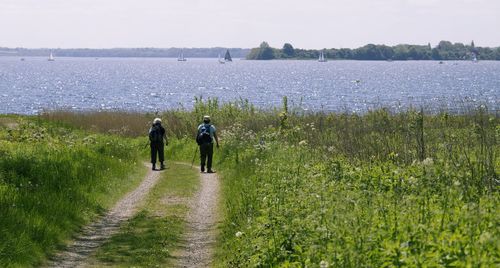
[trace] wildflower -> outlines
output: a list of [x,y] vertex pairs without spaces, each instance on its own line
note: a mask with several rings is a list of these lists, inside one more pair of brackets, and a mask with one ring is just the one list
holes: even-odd
[[329,267],[329,263],[327,261],[323,260],[320,262],[320,267],[323,268],[328,268]]
[[434,164],[433,159],[429,157],[427,158],[422,161],[422,165],[426,166],[430,166]]
[[482,244],[489,242],[491,240],[492,236],[489,232],[484,232],[480,235],[479,242]]
[[240,231],[236,232],[235,236],[238,237],[238,238],[242,236],[244,234]]
[[303,140],[299,142],[299,146],[303,146],[307,145],[307,141],[305,140]]
[[329,146],[327,150],[329,151],[327,152],[333,152],[334,148],[335,147],[331,146],[330,147]]

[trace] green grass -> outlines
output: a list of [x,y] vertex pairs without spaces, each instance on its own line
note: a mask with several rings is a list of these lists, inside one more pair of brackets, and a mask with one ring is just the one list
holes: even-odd
[[[332,267],[455,266],[496,266],[500,261],[500,201],[498,172],[500,147],[497,142],[500,137],[499,118],[482,107],[459,114],[426,114],[420,111],[410,111],[394,114],[384,109],[372,111],[364,115],[332,114],[319,113],[303,114],[288,110],[285,103],[283,111],[256,111],[237,104],[219,105],[215,102],[198,103],[196,110],[186,115],[178,112],[168,115],[184,120],[202,113],[212,114],[222,140],[222,149],[215,154],[215,164],[222,172],[223,209],[225,217],[218,246],[215,267],[318,267],[327,264]],[[189,132],[172,142],[172,156],[188,160],[194,145]]]
[[448,113],[444,108],[440,114],[427,114],[423,111],[413,110],[397,113],[384,109],[374,110],[362,115],[337,113],[304,113],[289,107],[285,98],[282,110],[259,111],[245,100],[224,104],[213,99],[205,101],[197,100],[193,111],[177,110],[161,114],[172,140],[167,153],[170,157],[191,162],[195,147],[193,135],[203,114],[210,114],[221,138],[221,149],[215,152],[215,168],[222,172],[223,213],[225,217],[219,237],[215,267],[318,267],[322,266],[339,267],[492,267],[500,264],[500,200],[499,157],[500,121],[498,115],[484,107],[465,109],[459,114]]
[[141,177],[138,158],[138,145],[136,140],[121,138],[116,136],[91,133],[76,130],[32,117],[0,116],[0,267],[37,266],[44,262],[46,258],[83,226],[112,205],[115,201],[139,182]]
[[199,176],[198,172],[185,165],[172,163],[168,163],[169,167],[162,175],[161,179],[151,192],[139,213],[135,216],[115,235],[98,250],[91,263],[96,267],[106,266],[117,267],[169,267],[172,263],[171,254],[179,245],[181,236],[184,231],[185,223],[184,219],[188,210],[187,201],[199,187]]

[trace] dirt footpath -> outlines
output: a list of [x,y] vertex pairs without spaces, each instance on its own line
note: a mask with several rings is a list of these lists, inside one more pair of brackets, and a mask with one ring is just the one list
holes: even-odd
[[84,228],[80,236],[62,252],[58,253],[52,258],[53,260],[49,263],[48,267],[84,267],[86,259],[100,247],[108,239],[114,234],[118,232],[121,224],[132,217],[136,212],[141,200],[145,198],[149,192],[158,181],[160,177],[161,172],[149,170],[143,181],[136,189],[129,193],[122,199],[106,214],[99,220]]
[[215,174],[200,173],[200,190],[189,203],[190,209],[186,218],[187,226],[186,233],[183,237],[182,242],[181,249],[173,254],[176,260],[175,267],[210,267],[213,259],[214,248],[217,235],[217,225],[219,221],[218,209],[220,192],[219,188],[219,177]]

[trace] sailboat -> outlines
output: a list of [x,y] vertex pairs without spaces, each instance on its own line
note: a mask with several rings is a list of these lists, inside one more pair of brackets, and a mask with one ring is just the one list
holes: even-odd
[[186,57],[185,59],[184,57],[182,49],[177,60],[180,61],[187,61]]
[[318,62],[327,62],[326,57],[325,59],[324,53],[325,52],[321,51],[319,57]]
[[229,50],[227,50],[225,54],[224,60],[227,62],[232,62],[232,60],[231,56],[229,52]]
[[52,52],[51,51],[48,59],[48,61],[55,61],[54,57],[53,56]]
[[221,57],[220,52],[218,55],[218,62],[221,64],[225,64],[225,62]]

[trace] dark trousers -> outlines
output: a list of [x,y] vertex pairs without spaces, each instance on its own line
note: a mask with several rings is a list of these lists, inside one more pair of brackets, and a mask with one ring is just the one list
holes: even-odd
[[205,161],[206,163],[207,170],[211,170],[212,166],[213,150],[213,143],[208,143],[204,144],[201,144],[200,147],[200,156],[201,164],[200,162],[201,168],[203,171],[204,169],[205,165]]
[[162,164],[164,161],[164,143],[152,143],[150,144],[151,150],[151,163],[154,164],[156,163],[157,159],[157,154],[159,159],[159,160]]

